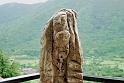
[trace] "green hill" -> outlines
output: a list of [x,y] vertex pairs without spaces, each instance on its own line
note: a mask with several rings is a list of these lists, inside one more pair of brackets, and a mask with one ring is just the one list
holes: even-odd
[[13,3],[2,5],[0,5],[0,49],[2,49],[13,55],[22,55],[22,54],[35,56],[39,55],[40,43],[40,35],[44,25],[45,25],[48,19],[58,10],[62,8],[70,8],[76,10],[78,14],[78,27],[81,43],[84,50],[84,55],[87,56],[95,56],[99,57],[104,56],[118,56],[123,57],[124,53],[124,43],[123,45],[124,39],[124,15],[124,5],[123,7],[124,1],[122,0],[49,0],[48,2],[31,5]]

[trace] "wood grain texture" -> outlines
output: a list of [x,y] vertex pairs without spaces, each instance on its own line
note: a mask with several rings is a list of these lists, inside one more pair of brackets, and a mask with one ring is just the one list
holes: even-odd
[[76,13],[74,10],[68,9],[61,9],[51,18],[45,27],[45,28],[42,35],[41,40],[42,49],[41,47],[40,67],[40,83],[83,83],[82,68],[81,69],[82,61],[81,56],[80,45],[77,28],[76,21]]

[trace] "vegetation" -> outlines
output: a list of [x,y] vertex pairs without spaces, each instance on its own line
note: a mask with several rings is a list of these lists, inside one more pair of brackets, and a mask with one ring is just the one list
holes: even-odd
[[11,61],[1,50],[0,52],[0,77],[4,78],[11,77],[19,75],[19,64],[15,63],[17,62]]
[[38,64],[40,49],[40,38],[41,30],[43,30],[43,27],[47,21],[51,16],[55,12],[59,9],[64,8],[70,8],[76,10],[78,14],[78,29],[84,55],[83,54],[84,60],[84,64],[82,65],[84,69],[84,75],[108,76],[123,77],[124,77],[124,59],[124,43],[123,45],[124,39],[124,15],[123,7],[124,1],[122,0],[70,0],[49,0],[49,1],[43,4],[41,3],[33,5],[18,4],[14,3],[2,5],[0,7],[0,48],[4,50],[10,54],[9,57],[12,55],[16,58],[16,62],[17,61],[20,63],[22,68],[27,67],[38,68]]
[[[100,59],[93,58],[95,59],[89,59],[92,57],[88,57],[90,58],[85,59],[85,64],[83,65],[84,71],[84,75],[93,76],[91,75],[98,76],[103,76],[118,77],[124,77],[124,74],[121,72],[124,72],[124,68],[123,63],[120,63],[124,60],[120,58],[115,57],[117,58],[107,59],[98,58]],[[118,58],[118,61],[115,61],[117,60]],[[114,59],[115,59],[115,60],[111,60]]]

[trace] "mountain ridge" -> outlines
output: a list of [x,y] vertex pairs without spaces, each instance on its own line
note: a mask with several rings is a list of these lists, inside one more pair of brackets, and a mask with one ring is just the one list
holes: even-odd
[[[25,54],[34,56],[39,55],[40,47],[40,38],[42,30],[48,19],[57,11],[62,8],[71,8],[77,11],[78,16],[77,23],[78,21],[78,26],[79,34],[82,46],[84,49],[84,55],[87,56],[95,55],[96,56],[123,56],[123,50],[124,46],[123,44],[124,40],[123,35],[124,35],[124,31],[123,26],[124,26],[123,22],[124,18],[123,15],[124,13],[122,3],[124,2],[124,1],[119,0],[119,3],[118,3],[114,0],[112,4],[111,2],[113,1],[104,0],[104,1],[99,0],[93,1],[95,0],[77,0],[79,1],[71,0],[66,1],[58,0],[51,0],[45,3],[41,3],[37,4],[29,5],[16,4],[16,5],[12,7],[8,7],[7,3],[4,8],[0,6],[0,17],[0,49],[2,49],[13,55],[18,55]],[[73,1],[73,3],[69,5],[70,1]],[[106,3],[107,4],[102,4],[102,3]]]

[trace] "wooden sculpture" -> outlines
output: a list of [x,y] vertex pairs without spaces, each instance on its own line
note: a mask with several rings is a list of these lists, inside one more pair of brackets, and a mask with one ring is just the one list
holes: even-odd
[[76,23],[76,15],[75,11],[74,11],[70,9],[63,9],[59,11],[49,20],[49,21],[45,27],[45,28],[42,35],[41,42],[42,46],[41,50],[40,67],[40,83],[83,83],[82,71],[81,64],[82,66],[82,62],[80,50],[80,44],[78,36],[77,28]]

